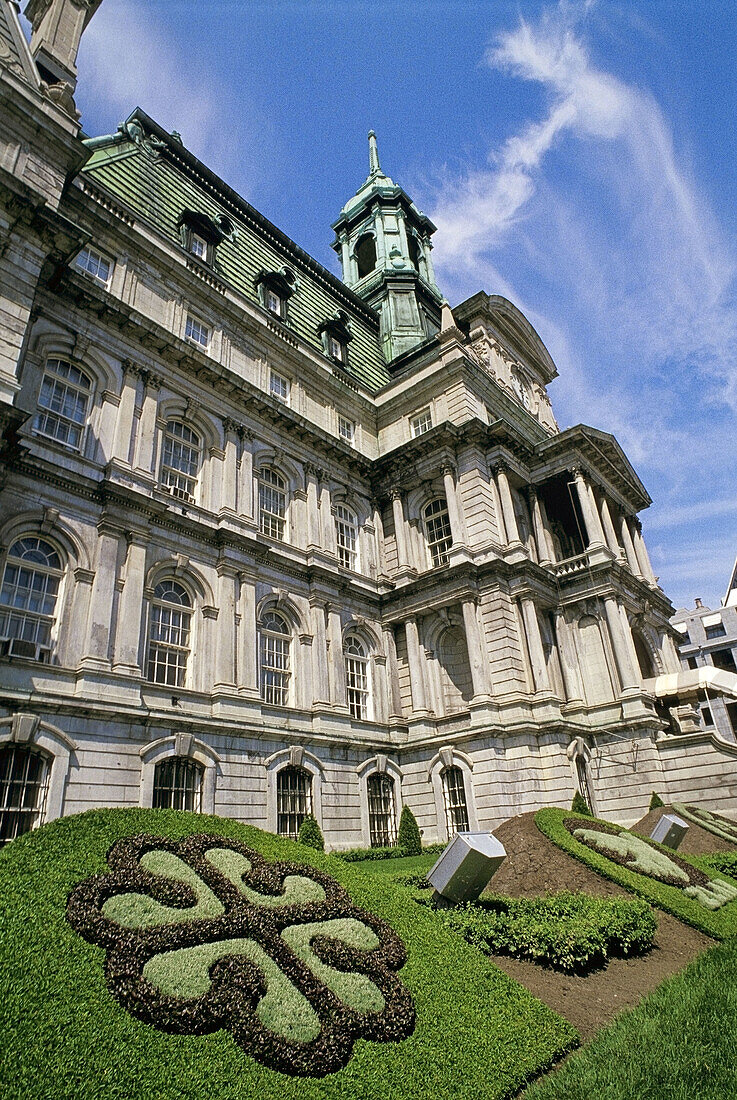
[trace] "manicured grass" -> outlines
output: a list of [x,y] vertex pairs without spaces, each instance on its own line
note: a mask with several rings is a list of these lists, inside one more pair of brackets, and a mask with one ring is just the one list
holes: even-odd
[[[737,901],[732,902],[715,911],[711,911],[676,887],[630,870],[578,841],[564,826],[564,819],[577,816],[557,808],[547,808],[537,812],[534,819],[540,830],[561,848],[586,864],[592,869],[682,920],[718,939],[737,934]],[[679,854],[679,858],[697,868],[705,869],[703,861]],[[715,870],[710,870],[709,874],[715,880],[732,881]],[[658,849],[667,855],[669,850],[658,844]],[[605,826],[612,823],[599,822]]]
[[438,860],[438,854],[424,854],[378,861],[366,861],[359,865],[362,872],[372,876],[391,878],[394,874],[405,873],[426,873]]
[[558,1071],[524,1091],[524,1100],[703,1100],[726,1100],[737,1095],[737,1069],[734,1062],[737,1045],[737,940],[731,939],[702,955],[680,974],[666,982],[634,1009],[624,1013],[583,1049],[574,1053]]
[[[226,819],[165,811],[136,809],[95,811],[57,821],[8,845],[0,854],[0,992],[3,1026],[0,1054],[0,1093],[4,1100],[219,1100],[411,1100],[421,1096],[495,1100],[508,1097],[577,1042],[576,1030],[449,930],[384,875],[366,873],[367,865],[354,865]],[[409,959],[398,975],[414,997],[417,1021],[413,1035],[399,1043],[358,1040],[348,1066],[322,1079],[292,1077],[257,1064],[224,1031],[202,1036],[167,1034],[132,1017],[109,993],[103,975],[104,950],[81,939],[64,914],[69,892],[92,873],[106,872],[106,852],[117,839],[143,832],[176,839],[204,832],[236,839],[271,859],[285,859],[327,871],[347,889],[356,905],[388,921],[405,943]]]

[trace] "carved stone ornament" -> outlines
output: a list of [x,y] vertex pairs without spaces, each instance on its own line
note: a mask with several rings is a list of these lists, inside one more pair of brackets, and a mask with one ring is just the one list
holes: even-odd
[[41,91],[49,100],[75,121],[78,121],[81,117],[81,112],[78,111],[73,96],[73,90],[71,85],[66,82],[61,82],[49,85],[42,81],[41,84]]

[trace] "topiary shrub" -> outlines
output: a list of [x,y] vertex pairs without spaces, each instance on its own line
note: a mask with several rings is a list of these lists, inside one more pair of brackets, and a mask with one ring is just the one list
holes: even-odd
[[421,836],[416,819],[410,808],[406,805],[402,807],[398,836],[398,846],[405,851],[406,855],[418,855],[422,854]]
[[665,805],[664,801],[660,797],[655,791],[653,791],[651,797],[649,805],[649,811],[659,808]]
[[591,817],[593,816],[587,803],[581,792],[577,790],[574,795],[571,808],[573,812],[583,815]]
[[307,816],[302,823],[299,829],[298,836],[298,842],[319,851],[324,851],[325,845],[324,838],[320,828],[316,820],[313,816]]

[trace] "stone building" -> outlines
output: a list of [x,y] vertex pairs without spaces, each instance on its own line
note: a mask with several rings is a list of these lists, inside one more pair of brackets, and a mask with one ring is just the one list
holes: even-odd
[[730,743],[737,743],[737,602],[736,565],[721,607],[715,611],[703,604],[702,599],[696,599],[694,607],[678,609],[671,621],[674,628],[682,666],[681,685],[690,680],[698,692],[698,709],[702,729]]
[[630,823],[646,809],[651,790],[734,809],[736,790],[714,784],[734,770],[733,748],[703,743],[690,696],[658,701],[656,681],[680,669],[669,621],[673,609],[652,572],[637,515],[651,500],[614,437],[589,426],[558,429],[547,392],[557,370],[538,334],[511,301],[481,292],[451,310],[434,281],[431,222],[381,169],[373,134],[368,176],[334,225],[342,281],[305,253],[140,109],[108,137],[83,138],[73,98],[79,37],[100,0],[31,0],[26,10],[34,31],[27,46],[12,2],[0,0],[0,423],[3,432],[0,533],[0,822],[5,839],[44,820],[97,806],[156,805],[213,811],[293,836],[306,812],[314,812],[332,848],[393,842],[401,804],[411,806],[428,842],[465,828],[485,828],[544,804],[568,805],[579,785],[597,812]]

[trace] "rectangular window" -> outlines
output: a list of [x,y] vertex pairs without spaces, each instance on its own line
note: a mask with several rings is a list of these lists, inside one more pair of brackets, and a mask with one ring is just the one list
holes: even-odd
[[737,736],[737,703],[727,703],[726,707],[733,733]]
[[269,311],[281,319],[283,316],[283,299],[274,291],[269,288],[266,292],[266,306]]
[[726,635],[726,629],[723,623],[719,622],[719,623],[705,627],[706,640],[712,640]]
[[190,252],[201,259],[206,260],[207,256],[207,242],[202,238],[192,233],[190,244]]
[[731,649],[725,649],[712,651],[711,655],[714,666],[719,669],[731,672],[737,672],[737,666]]
[[210,330],[205,324],[197,320],[191,316],[187,314],[185,329],[186,338],[206,349],[209,345],[210,339]]
[[355,423],[349,419],[339,415],[338,420],[339,437],[352,446],[355,444]]
[[329,352],[332,357],[342,363],[345,363],[346,359],[346,347],[344,343],[334,336],[330,335],[328,340]]
[[103,285],[108,285],[112,268],[112,264],[98,252],[90,246],[86,246],[76,257],[75,264],[77,268]]
[[417,437],[431,429],[432,425],[432,420],[429,406],[412,419],[411,424],[413,437]]
[[703,706],[701,709],[701,715],[705,726],[712,726],[714,725],[711,709],[707,706]]
[[693,655],[687,658],[687,667],[690,669],[696,669],[698,666],[697,657]]
[[269,391],[271,395],[286,404],[289,400],[290,384],[286,378],[271,370],[269,382]]

